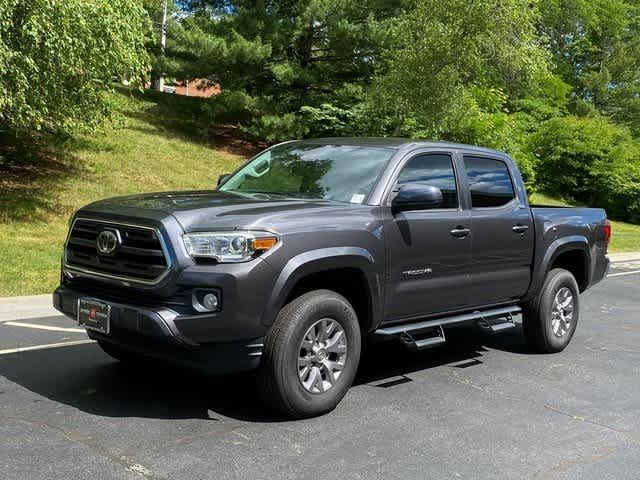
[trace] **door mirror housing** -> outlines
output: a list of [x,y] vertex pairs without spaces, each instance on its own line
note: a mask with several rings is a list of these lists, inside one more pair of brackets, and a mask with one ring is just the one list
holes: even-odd
[[443,204],[443,195],[441,190],[437,187],[427,184],[413,183],[404,185],[401,187],[392,202],[392,209],[394,213],[402,211],[415,210],[422,210],[438,208]]
[[223,174],[219,176],[217,184],[218,188],[229,176],[230,178],[230,174]]

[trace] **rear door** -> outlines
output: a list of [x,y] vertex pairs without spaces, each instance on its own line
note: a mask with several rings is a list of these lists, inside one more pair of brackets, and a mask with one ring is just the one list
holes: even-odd
[[533,227],[530,209],[522,196],[525,192],[517,192],[515,178],[519,174],[505,158],[474,154],[464,155],[463,160],[465,181],[467,185],[468,202],[471,207],[471,300],[475,306],[487,305],[519,298],[527,291],[531,278],[531,265],[533,253]]
[[[452,152],[416,152],[407,158],[392,184],[394,188],[387,198],[385,233],[388,256],[388,282],[385,318],[389,320],[427,315],[461,308],[468,304],[469,271],[471,247],[469,234],[463,232],[470,229],[470,216],[468,210],[463,209],[454,159]],[[393,214],[390,207],[391,200],[400,186],[415,182],[427,184],[440,188],[443,193],[443,204],[432,209],[405,211]]]

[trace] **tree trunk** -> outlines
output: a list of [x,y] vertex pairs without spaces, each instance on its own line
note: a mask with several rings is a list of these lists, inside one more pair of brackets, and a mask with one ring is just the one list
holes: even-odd
[[[161,26],[160,47],[160,56],[164,58],[166,44],[167,16],[167,0],[163,0],[163,13]],[[158,72],[158,76],[153,82],[153,88],[159,91],[163,91],[164,85],[164,72]]]

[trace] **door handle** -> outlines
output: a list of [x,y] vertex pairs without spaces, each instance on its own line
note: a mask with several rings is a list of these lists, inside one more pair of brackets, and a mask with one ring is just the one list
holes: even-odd
[[529,227],[526,225],[516,225],[512,227],[512,231],[519,234],[523,234],[527,231]]
[[459,226],[457,226],[457,227],[451,230],[450,233],[453,236],[459,238],[463,238],[469,235],[471,231],[470,229],[465,227]]

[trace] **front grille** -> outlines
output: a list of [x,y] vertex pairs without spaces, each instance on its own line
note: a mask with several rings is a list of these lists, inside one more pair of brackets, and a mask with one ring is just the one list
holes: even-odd
[[[143,283],[154,283],[160,280],[169,269],[169,264],[160,238],[157,231],[153,228],[86,219],[76,219],[71,228],[66,246],[66,265],[75,269],[104,276],[136,281]],[[97,246],[97,237],[105,229],[119,234],[120,242],[115,251],[109,255],[99,254]]]

